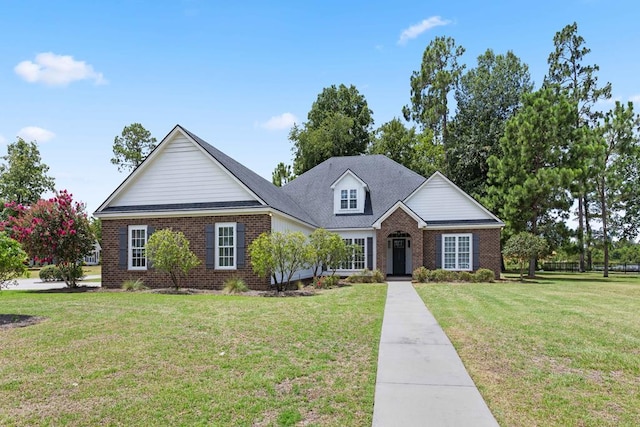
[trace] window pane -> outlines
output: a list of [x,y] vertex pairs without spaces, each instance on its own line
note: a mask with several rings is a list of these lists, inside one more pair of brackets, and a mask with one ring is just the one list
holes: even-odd
[[359,270],[363,270],[365,267],[365,238],[356,238],[353,243],[360,248],[360,252],[355,252],[353,256],[353,269]]
[[235,263],[234,257],[235,253],[234,234],[234,226],[219,226],[217,230],[218,234],[218,267],[233,267]]
[[130,229],[130,266],[133,268],[146,268],[146,255],[144,247],[146,243],[146,227],[142,228],[138,228]]
[[458,269],[470,269],[470,241],[469,236],[460,236],[458,239]]
[[444,236],[444,264],[443,269],[456,269],[456,240],[455,236]]

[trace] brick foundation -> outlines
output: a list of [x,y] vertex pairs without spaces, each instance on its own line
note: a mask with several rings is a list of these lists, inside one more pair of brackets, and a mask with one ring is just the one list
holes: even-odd
[[245,247],[248,248],[249,244],[263,232],[271,231],[271,219],[267,214],[262,215],[243,215],[231,216],[166,218],[122,219],[102,219],[102,286],[109,288],[119,288],[124,281],[130,279],[142,279],[147,287],[160,288],[172,286],[171,280],[166,274],[153,269],[142,271],[132,271],[119,267],[119,247],[118,230],[129,225],[145,225],[155,227],[156,230],[167,228],[183,232],[190,242],[190,248],[202,262],[191,271],[183,286],[192,288],[205,289],[221,289],[225,280],[232,277],[241,277],[250,289],[259,290],[265,290],[269,288],[269,279],[258,277],[252,270],[250,257],[247,251],[244,267],[234,270],[223,270],[207,269],[205,265],[205,225],[223,222],[245,223]]

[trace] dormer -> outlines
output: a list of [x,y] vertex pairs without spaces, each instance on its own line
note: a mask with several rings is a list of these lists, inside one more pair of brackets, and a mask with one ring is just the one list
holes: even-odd
[[334,214],[364,214],[366,193],[369,189],[366,183],[363,181],[354,173],[348,169],[331,185],[334,196]]

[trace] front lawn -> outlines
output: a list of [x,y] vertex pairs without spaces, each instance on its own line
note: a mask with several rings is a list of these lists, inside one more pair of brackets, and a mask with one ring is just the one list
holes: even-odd
[[546,274],[533,281],[486,284],[434,284],[418,285],[417,290],[451,340],[499,423],[504,426],[567,426],[640,425],[640,277],[617,275],[605,280],[598,274]]
[[385,285],[358,285],[327,291],[312,297],[269,298],[208,295],[169,295],[115,292],[58,293],[0,292],[0,313],[47,317],[42,323],[19,328],[0,328],[0,425],[237,425],[256,426],[279,425],[371,425],[378,348],[386,291]]

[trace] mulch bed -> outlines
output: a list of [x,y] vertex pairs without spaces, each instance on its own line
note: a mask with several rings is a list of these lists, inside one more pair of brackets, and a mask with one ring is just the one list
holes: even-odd
[[26,315],[8,314],[0,314],[0,329],[6,329],[11,328],[24,327],[37,324],[47,319],[44,317]]

